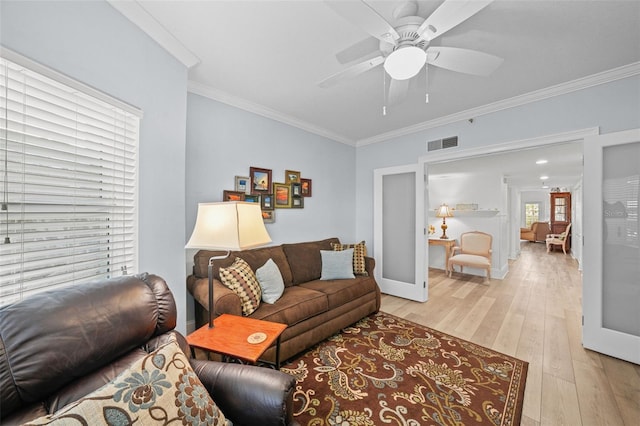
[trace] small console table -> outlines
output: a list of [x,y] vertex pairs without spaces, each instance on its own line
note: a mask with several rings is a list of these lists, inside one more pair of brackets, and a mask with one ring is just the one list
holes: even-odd
[[449,271],[448,267],[448,263],[452,250],[456,243],[456,239],[443,239],[435,237],[429,237],[429,245],[443,246],[445,253],[445,272]]

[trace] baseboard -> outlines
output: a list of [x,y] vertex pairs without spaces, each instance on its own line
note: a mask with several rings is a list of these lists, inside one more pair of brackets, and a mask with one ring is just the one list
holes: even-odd
[[195,319],[190,321],[187,321],[186,326],[187,334],[189,334],[193,333],[196,329]]

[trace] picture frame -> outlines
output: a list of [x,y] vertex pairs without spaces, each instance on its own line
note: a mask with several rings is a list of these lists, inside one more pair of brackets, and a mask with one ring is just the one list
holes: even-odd
[[257,203],[261,203],[261,199],[262,195],[252,194],[245,194],[245,198],[244,201],[248,202]]
[[274,223],[275,221],[275,211],[273,210],[262,210],[262,214],[263,222],[266,223]]
[[291,185],[283,183],[273,183],[273,190],[274,208],[291,208]]
[[285,183],[289,184],[294,183],[299,183],[300,181],[301,175],[299,171],[287,170],[285,170]]
[[302,184],[299,182],[293,182],[295,183],[291,183],[291,193],[292,197],[302,197]]
[[223,201],[244,201],[245,199],[245,193],[240,191],[224,190],[223,191]]
[[291,208],[304,208],[304,197],[300,196],[298,197],[292,197],[291,204]]
[[236,192],[243,192],[246,194],[250,194],[251,192],[251,180],[249,176],[235,176],[235,185],[234,187]]
[[251,187],[250,194],[258,194],[271,192],[272,178],[272,170],[254,167],[250,167],[250,177]]
[[302,178],[300,179],[301,185],[301,192],[303,197],[311,197],[312,195],[312,179]]
[[269,211],[274,209],[274,198],[273,193],[264,193],[266,194],[262,194],[260,198],[261,208],[263,210]]

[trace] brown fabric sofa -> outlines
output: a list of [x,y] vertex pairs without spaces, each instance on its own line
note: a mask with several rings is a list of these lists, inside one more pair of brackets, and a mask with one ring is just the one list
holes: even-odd
[[[226,259],[214,261],[214,315],[229,314],[242,315],[239,297],[220,282],[219,268],[231,265],[236,257],[240,257],[250,265],[254,272],[270,258],[276,263],[282,275],[285,286],[283,296],[273,304],[262,303],[249,317],[289,325],[281,337],[280,359],[284,361],[365,317],[378,311],[380,307],[380,290],[373,276],[374,259],[365,257],[365,265],[368,276],[356,275],[356,279],[321,280],[322,264],[320,250],[332,250],[332,243],[340,243],[336,237],[320,241],[295,243],[234,252]],[[226,252],[200,250],[194,257],[193,275],[187,278],[187,288],[196,301],[196,325],[200,327],[208,322],[208,274],[207,269],[209,258]],[[275,358],[275,347],[271,347],[264,355],[265,360],[273,362]]]
[[[54,412],[82,398],[108,383],[144,357],[175,339],[186,358],[191,353],[184,337],[174,330],[176,322],[176,308],[174,299],[165,281],[158,276],[143,274],[139,276],[128,276],[40,293],[19,302],[0,308],[0,425],[21,424]],[[287,374],[267,368],[202,360],[188,359],[191,367],[224,415],[236,425],[293,425],[293,395],[295,380]],[[81,424],[67,419],[68,424]]]
[[530,228],[520,228],[520,239],[535,242],[544,242],[546,238],[546,235],[550,233],[550,228],[548,222],[533,222]]

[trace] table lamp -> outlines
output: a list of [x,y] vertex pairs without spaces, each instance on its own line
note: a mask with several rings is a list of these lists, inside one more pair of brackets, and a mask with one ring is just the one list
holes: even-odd
[[446,222],[446,218],[449,217],[453,217],[453,213],[452,211],[446,203],[444,203],[437,209],[436,213],[436,217],[442,218],[443,220],[443,224],[442,222],[441,228],[443,232],[442,236],[439,238],[444,239],[448,239],[446,232],[447,227]]
[[220,256],[213,256],[209,259],[208,267],[209,310],[208,308],[209,329],[214,327],[213,316],[213,260],[227,258],[232,250],[241,250],[258,247],[270,243],[271,239],[265,227],[261,211],[260,204],[256,203],[234,201],[232,202],[199,203],[196,221],[192,234],[185,248],[189,248],[205,250],[226,250],[227,254]]

